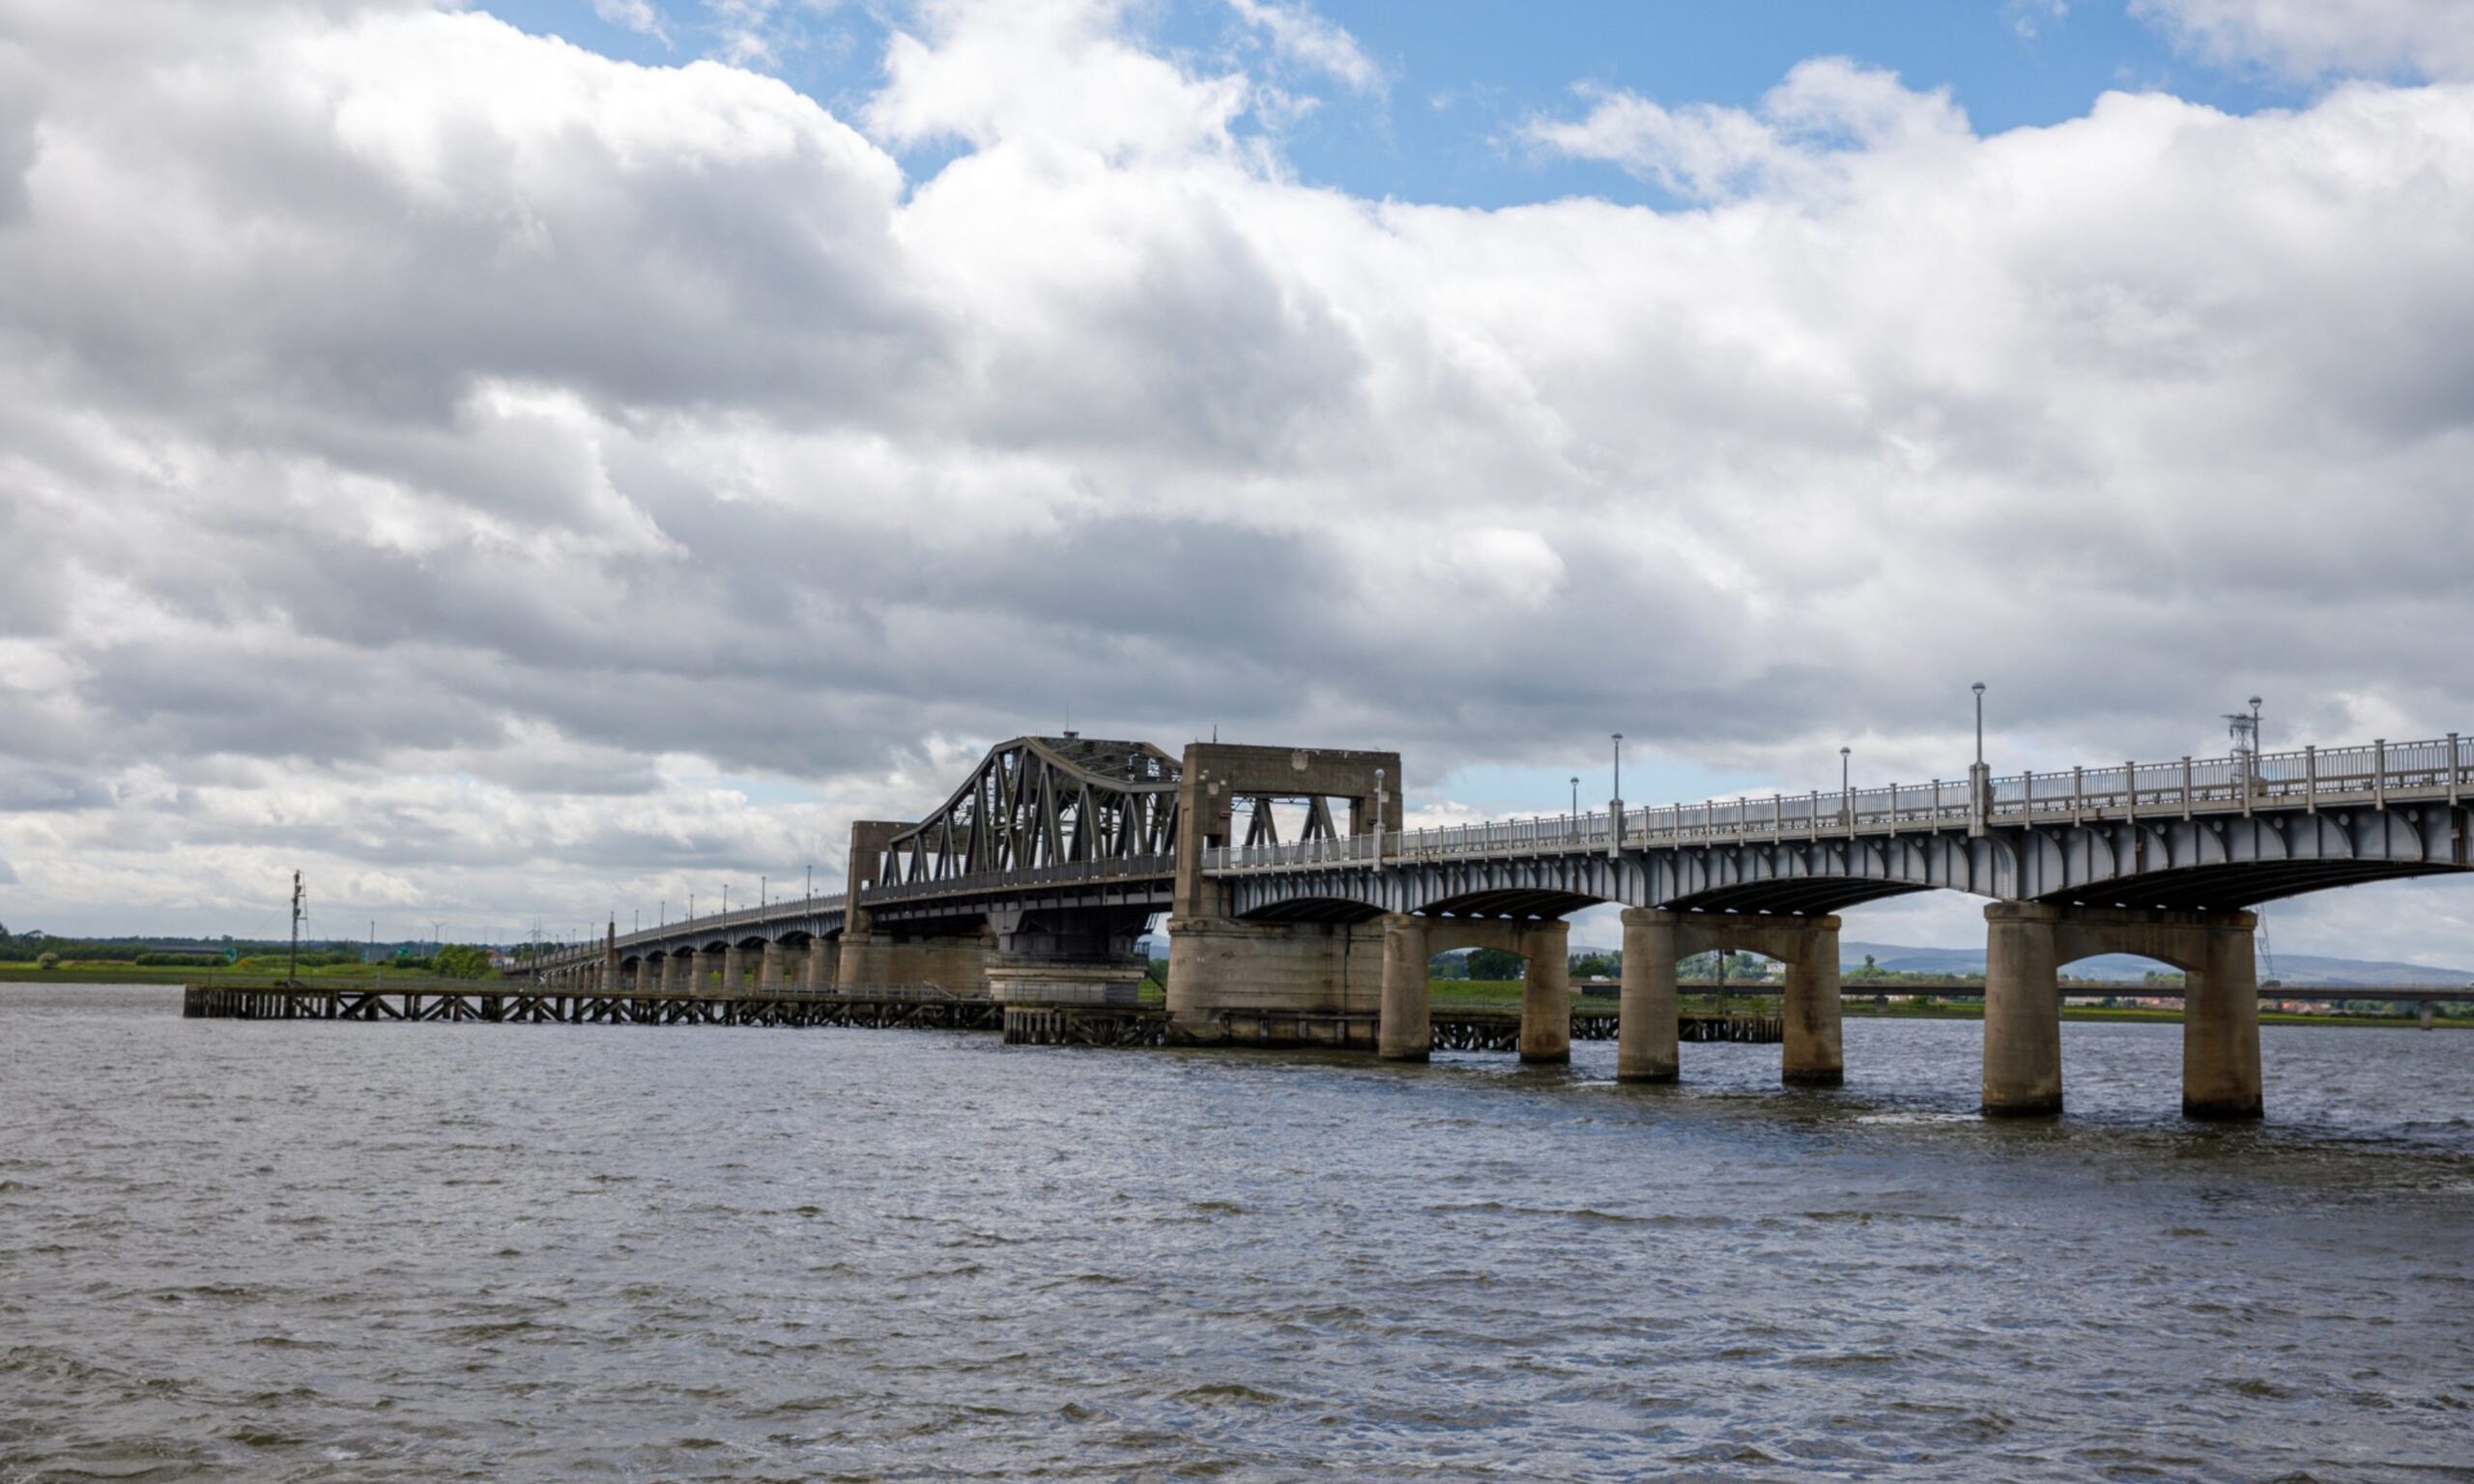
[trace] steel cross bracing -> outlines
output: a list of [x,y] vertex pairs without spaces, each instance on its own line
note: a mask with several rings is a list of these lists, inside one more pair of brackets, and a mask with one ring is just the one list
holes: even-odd
[[[1174,869],[1180,766],[1177,759],[1150,743],[1067,736],[1017,738],[992,748],[970,776],[935,812],[891,838],[877,862],[876,882],[861,893],[862,905],[873,906],[1036,892],[1077,892],[1169,878]],[[616,936],[618,950],[808,935],[825,937],[842,931],[846,894],[837,894],[705,917]],[[598,960],[611,945],[593,942],[540,959],[543,967]]]
[[2453,734],[2444,739],[2149,764],[2130,763],[1957,782],[1717,800],[1700,804],[1492,822],[1321,841],[1232,846],[1206,852],[1204,869],[1226,885],[1236,916],[1343,919],[1384,910],[1556,914],[1592,901],[1753,911],[1822,911],[1906,892],[1944,887],[1991,897],[2185,908],[2237,906],[2351,882],[2462,869],[2468,864],[2462,794],[2474,784],[2474,746]]
[[886,843],[876,879],[886,887],[954,882],[966,877],[1009,877],[1047,870],[1167,858],[1176,848],[1178,761],[1149,743],[1067,737],[1022,737],[994,748],[944,805]]

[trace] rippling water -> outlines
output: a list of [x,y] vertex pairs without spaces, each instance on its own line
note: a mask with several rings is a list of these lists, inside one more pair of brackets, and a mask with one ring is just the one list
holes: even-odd
[[1408,1070],[1312,1054],[1055,1051],[953,1033],[184,1022],[173,991],[0,987],[0,1479],[767,1479],[999,1477],[1474,1478],[2474,1478],[2474,1033],[2267,1028],[2268,1124],[2252,1129],[2187,1126],[2177,1117],[2178,1027],[2072,1024],[2064,1031],[2072,1117],[2019,1127],[1973,1116],[1979,1030],[1969,1022],[1849,1022],[1847,1089],[1795,1094],[1774,1087],[1776,1048],[1688,1044],[1682,1090],[1615,1087],[1611,1045],[1583,1043],[1568,1072],[1471,1056]]

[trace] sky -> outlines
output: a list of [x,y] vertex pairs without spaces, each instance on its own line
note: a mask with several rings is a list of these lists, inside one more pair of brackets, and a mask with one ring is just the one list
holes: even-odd
[[[1989,757],[1999,770],[2221,752],[2221,713],[2262,695],[2270,747],[2473,732],[2474,5],[2461,0],[1998,0],[1891,6],[901,0],[0,0],[0,922],[17,930],[280,933],[294,868],[308,873],[313,935],[508,939],[669,916],[838,872],[849,820],[916,817],[996,739],[1067,728],[1178,746],[1194,737],[1400,751],[1415,821],[1549,812],[1606,799],[1616,730],[1633,803],[1835,785],[1842,745],[1858,785],[1959,776],[1971,751],[1969,682],[1987,683]],[[2474,883],[2440,880],[2322,894],[2270,909],[2276,949],[2474,966]],[[1846,930],[1870,941],[1977,942],[1981,904],[1938,893],[1852,910]]]

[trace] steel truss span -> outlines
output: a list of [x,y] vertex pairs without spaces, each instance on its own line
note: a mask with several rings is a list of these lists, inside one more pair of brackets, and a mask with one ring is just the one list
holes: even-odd
[[885,886],[906,886],[1166,858],[1174,851],[1178,821],[1178,760],[1148,743],[1088,739],[1070,733],[1057,737],[1022,737],[992,749],[967,780],[936,811],[886,842],[875,879]]

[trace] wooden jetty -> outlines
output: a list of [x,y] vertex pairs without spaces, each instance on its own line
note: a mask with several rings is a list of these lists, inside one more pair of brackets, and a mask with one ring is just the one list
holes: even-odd
[[[184,987],[184,1015],[194,1018],[596,1025],[819,1027],[999,1031],[1008,1045],[1165,1046],[1184,1042],[1163,1008],[1001,1004],[990,998],[931,991],[886,989],[851,994],[792,990],[727,996],[556,988],[520,982],[423,982],[394,985],[190,985]],[[1521,1015],[1513,1010],[1438,1009],[1431,1013],[1433,1050],[1516,1052]],[[1281,1023],[1249,1027],[1256,1043],[1368,1048],[1374,1043],[1374,1016],[1363,1014],[1275,1015]],[[1776,1014],[1685,1013],[1679,1019],[1684,1041],[1777,1043],[1784,1026]],[[1607,1008],[1581,1005],[1573,1011],[1572,1039],[1610,1042],[1618,1037],[1618,1016]]]
[[727,997],[547,988],[517,982],[426,982],[415,986],[244,986],[201,985],[185,985],[184,1015],[198,1018],[475,1022],[532,1024],[818,1026],[958,1030],[997,1029],[1000,1008],[985,997],[882,991],[856,996],[791,991]]

